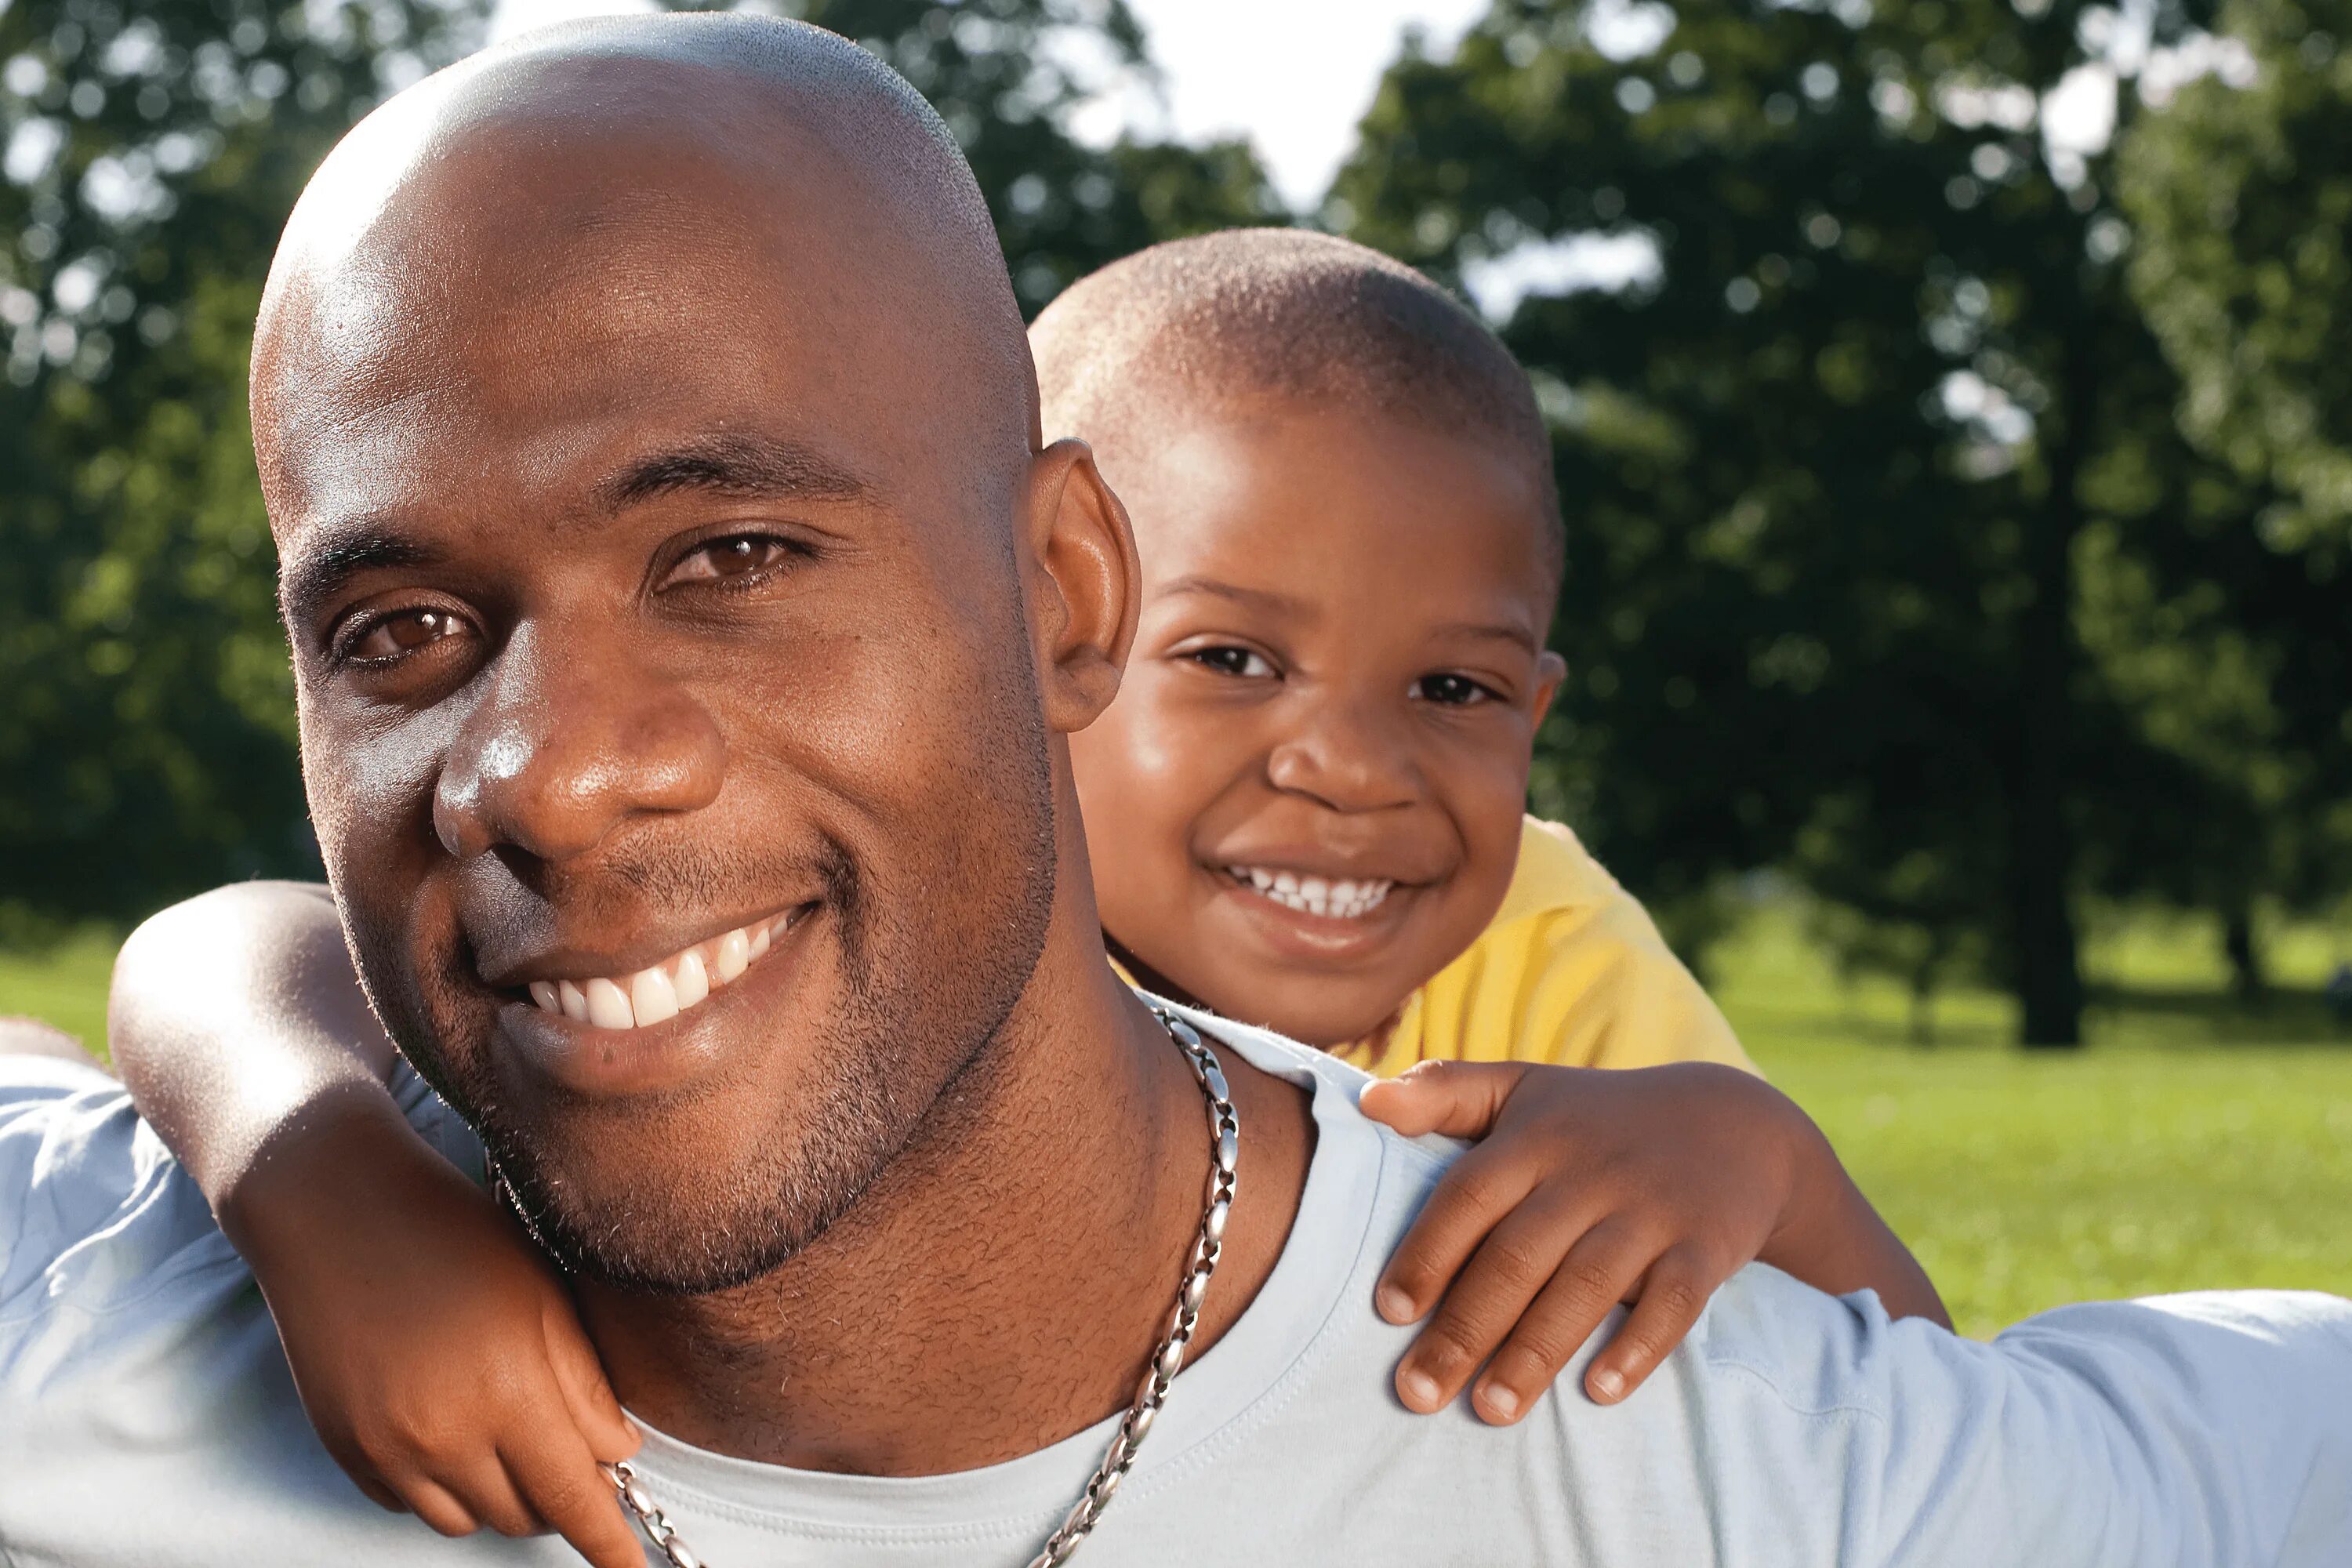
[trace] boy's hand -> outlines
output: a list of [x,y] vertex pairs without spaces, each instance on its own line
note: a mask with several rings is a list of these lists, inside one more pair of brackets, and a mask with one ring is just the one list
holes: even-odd
[[[1632,1313],[1586,1371],[1583,1386],[1596,1402],[1612,1404],[1632,1393],[1684,1337],[1715,1290],[1736,1270],[1787,1242],[1801,1278],[1827,1289],[1877,1283],[1866,1265],[1899,1274],[1883,1257],[1856,1259],[1877,1237],[1844,1236],[1825,1253],[1812,1231],[1872,1229],[1902,1252],[1873,1214],[1863,1227],[1843,1195],[1868,1213],[1815,1127],[1785,1096],[1746,1072],[1700,1062],[1625,1072],[1507,1064],[1425,1063],[1362,1092],[1362,1110],[1403,1133],[1483,1138],[1448,1171],[1382,1276],[1375,1305],[1389,1321],[1405,1324],[1438,1309],[1397,1370],[1396,1389],[1408,1407],[1426,1414],[1450,1404],[1484,1363],[1472,1402],[1484,1420],[1507,1425],[1529,1408],[1616,1304],[1631,1302]],[[1836,1176],[1822,1184],[1823,1161]]]
[[540,1256],[488,1197],[416,1140],[382,1104],[331,1108],[262,1157],[223,1216],[264,1288],[306,1409],[330,1452],[372,1500],[391,1510],[409,1509],[443,1535],[462,1536],[487,1526],[509,1536],[558,1531],[596,1568],[643,1568],[646,1558],[633,1528],[596,1467],[633,1454],[640,1436],[619,1406],[562,1286]]

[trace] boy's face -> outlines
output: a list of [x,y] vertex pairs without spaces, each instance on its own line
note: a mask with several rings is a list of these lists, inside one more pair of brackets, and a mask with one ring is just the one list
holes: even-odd
[[1103,719],[1074,738],[1074,759],[1103,921],[1112,937],[1166,981],[1226,1015],[1328,1047],[1363,1037],[1474,939],[1496,910],[1515,868],[1533,736],[1563,671],[1542,644],[1551,606],[1539,547],[1542,498],[1525,472],[1491,447],[1379,416],[1274,408],[1263,416],[1185,425],[1109,474],[1131,505],[1146,577],[1141,626],[1120,694]]

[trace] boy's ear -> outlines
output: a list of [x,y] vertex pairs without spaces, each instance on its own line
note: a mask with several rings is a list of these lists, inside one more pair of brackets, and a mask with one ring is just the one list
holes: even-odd
[[1567,668],[1564,658],[1556,652],[1547,649],[1539,654],[1536,671],[1537,682],[1532,707],[1531,730],[1540,727],[1566,676]]
[[1055,732],[1066,734],[1087,728],[1115,698],[1137,627],[1142,590],[1139,562],[1126,509],[1100,477],[1089,448],[1082,442],[1064,438],[1041,450],[1032,461],[1028,595],[1045,717]]

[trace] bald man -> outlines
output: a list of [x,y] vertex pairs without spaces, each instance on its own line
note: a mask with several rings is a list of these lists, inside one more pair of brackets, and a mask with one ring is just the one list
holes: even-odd
[[[1639,1396],[1613,1410],[1555,1393],[1514,1427],[1405,1414],[1386,1375],[1409,1337],[1371,1310],[1378,1268],[1450,1156],[1363,1121],[1352,1071],[1259,1031],[1155,1012],[1111,978],[1090,893],[1066,742],[1108,703],[1136,618],[1136,560],[1123,515],[1080,446],[1043,441],[1021,325],[979,194],[943,128],[900,80],[829,34],[741,18],[667,19],[545,34],[440,75],[381,110],[331,155],[290,223],[264,303],[254,356],[255,441],[279,552],[312,815],[370,1003],[405,1061],[305,1078],[281,1062],[199,1073],[179,1100],[234,1155],[190,1178],[89,1068],[30,1057],[0,1070],[0,1558],[41,1565],[565,1561],[554,1541],[451,1540],[369,1506],[310,1435],[264,1308],[203,1198],[299,1150],[352,1149],[434,1191],[415,1137],[478,1173],[487,1146],[521,1216],[565,1266],[614,1385],[648,1432],[630,1498],[673,1563],[2340,1563],[2352,1505],[2352,1307],[2279,1293],[2072,1310],[1981,1346],[1748,1269]],[[197,921],[178,925],[182,1026],[200,1036],[219,966]]]

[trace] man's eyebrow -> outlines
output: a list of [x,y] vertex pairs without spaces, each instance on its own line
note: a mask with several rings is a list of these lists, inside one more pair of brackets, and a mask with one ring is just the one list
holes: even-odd
[[1203,595],[1223,598],[1249,607],[1302,616],[1311,613],[1304,601],[1274,591],[1245,587],[1202,575],[1194,574],[1176,578],[1157,589],[1157,596]]
[[329,532],[322,542],[299,548],[282,574],[281,610],[289,629],[309,626],[353,577],[371,571],[435,564],[442,559],[440,552],[397,532],[379,520],[364,520]]
[[778,437],[743,433],[725,433],[700,437],[641,458],[597,488],[597,500],[608,512],[679,490],[703,490],[733,496],[840,501],[866,500],[872,489],[861,477],[804,445]]

